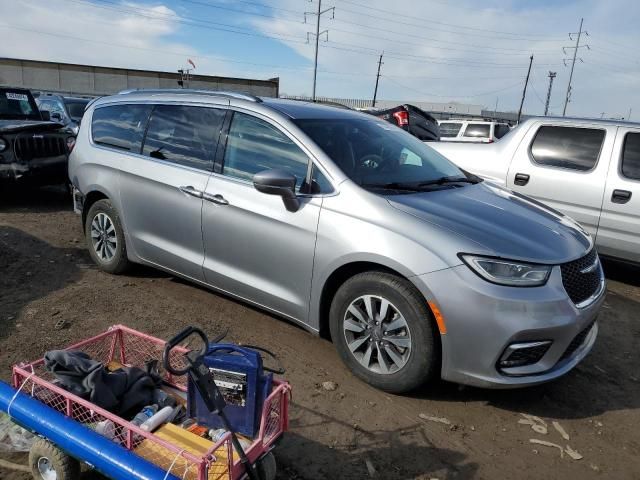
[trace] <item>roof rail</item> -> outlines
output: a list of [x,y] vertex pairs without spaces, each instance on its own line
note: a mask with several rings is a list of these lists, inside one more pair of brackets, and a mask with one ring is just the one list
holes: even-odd
[[250,94],[228,91],[220,91],[200,89],[190,89],[170,88],[168,89],[128,89],[118,92],[118,95],[122,95],[139,93],[144,94],[159,94],[163,93],[168,94],[188,94],[205,95],[219,97],[232,98],[260,103],[262,102],[262,99],[256,96]]

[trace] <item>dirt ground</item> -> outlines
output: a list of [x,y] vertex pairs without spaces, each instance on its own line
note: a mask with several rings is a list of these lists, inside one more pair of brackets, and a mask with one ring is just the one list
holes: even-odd
[[[94,268],[85,249],[79,218],[71,211],[69,198],[60,190],[46,189],[12,194],[0,193],[0,379],[8,380],[12,363],[38,358],[44,352],[103,331],[112,324],[122,323],[166,339],[188,324],[197,324],[212,335],[229,328],[229,340],[261,345],[279,354],[287,370],[286,378],[293,386],[291,429],[276,450],[280,479],[490,479],[507,478],[530,479],[640,479],[640,270],[608,263],[605,267],[609,282],[607,302],[600,316],[600,334],[593,352],[572,372],[552,384],[521,390],[495,391],[467,388],[442,382],[409,396],[394,396],[375,390],[351,376],[330,344],[281,319],[154,270],[138,266],[126,276],[110,276]],[[541,417],[550,424],[547,436],[533,432],[529,426],[517,423],[523,412]],[[584,458],[575,461],[555,448],[529,443],[533,437],[576,449]],[[31,476],[0,468],[0,478],[10,480],[27,479]],[[556,420],[571,437],[565,442],[550,423]],[[0,454],[0,459],[24,463],[27,456]],[[335,382],[338,388],[328,392],[321,385],[327,381]],[[68,327],[57,331],[53,325],[63,319]]]

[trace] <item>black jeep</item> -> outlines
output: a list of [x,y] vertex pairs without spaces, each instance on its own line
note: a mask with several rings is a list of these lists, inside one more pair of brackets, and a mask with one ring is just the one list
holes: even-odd
[[67,183],[68,179],[67,166],[69,153],[75,143],[75,139],[62,124],[50,121],[49,112],[39,110],[31,92],[27,89],[0,86],[0,183],[12,182],[29,183],[41,185]]

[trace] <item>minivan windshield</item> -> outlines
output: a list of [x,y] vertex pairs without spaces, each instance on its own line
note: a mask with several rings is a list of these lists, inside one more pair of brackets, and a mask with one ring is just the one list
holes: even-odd
[[364,188],[396,193],[403,193],[459,186],[480,181],[476,176],[468,175],[443,156],[413,136],[399,128],[388,123],[372,118],[324,118],[322,119],[298,119],[294,121],[341,169],[349,178]]

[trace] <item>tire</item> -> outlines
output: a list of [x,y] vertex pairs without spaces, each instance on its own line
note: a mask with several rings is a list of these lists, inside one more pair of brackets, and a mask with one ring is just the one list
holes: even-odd
[[[91,206],[85,219],[85,238],[91,257],[101,270],[113,274],[119,274],[125,271],[130,265],[127,255],[124,233],[119,216],[108,199],[100,199]],[[96,240],[96,235],[100,236]]]
[[33,444],[30,450],[29,457],[29,463],[34,480],[47,480],[51,479],[60,480],[78,480],[80,476],[81,470],[79,462],[65,453],[53,444],[46,440],[39,438]]
[[275,480],[277,472],[276,460],[273,452],[268,452],[256,462],[255,466],[260,480]]
[[[429,381],[440,371],[440,345],[437,337],[438,333],[424,297],[408,280],[389,273],[372,271],[356,275],[345,282],[338,290],[333,299],[330,311],[330,328],[332,339],[342,359],[355,375],[376,388],[393,393],[404,393],[414,390]],[[384,317],[379,316],[383,311],[383,300],[388,303]],[[368,313],[367,302],[371,302],[372,318]],[[355,315],[350,307],[355,307],[360,319]]]

